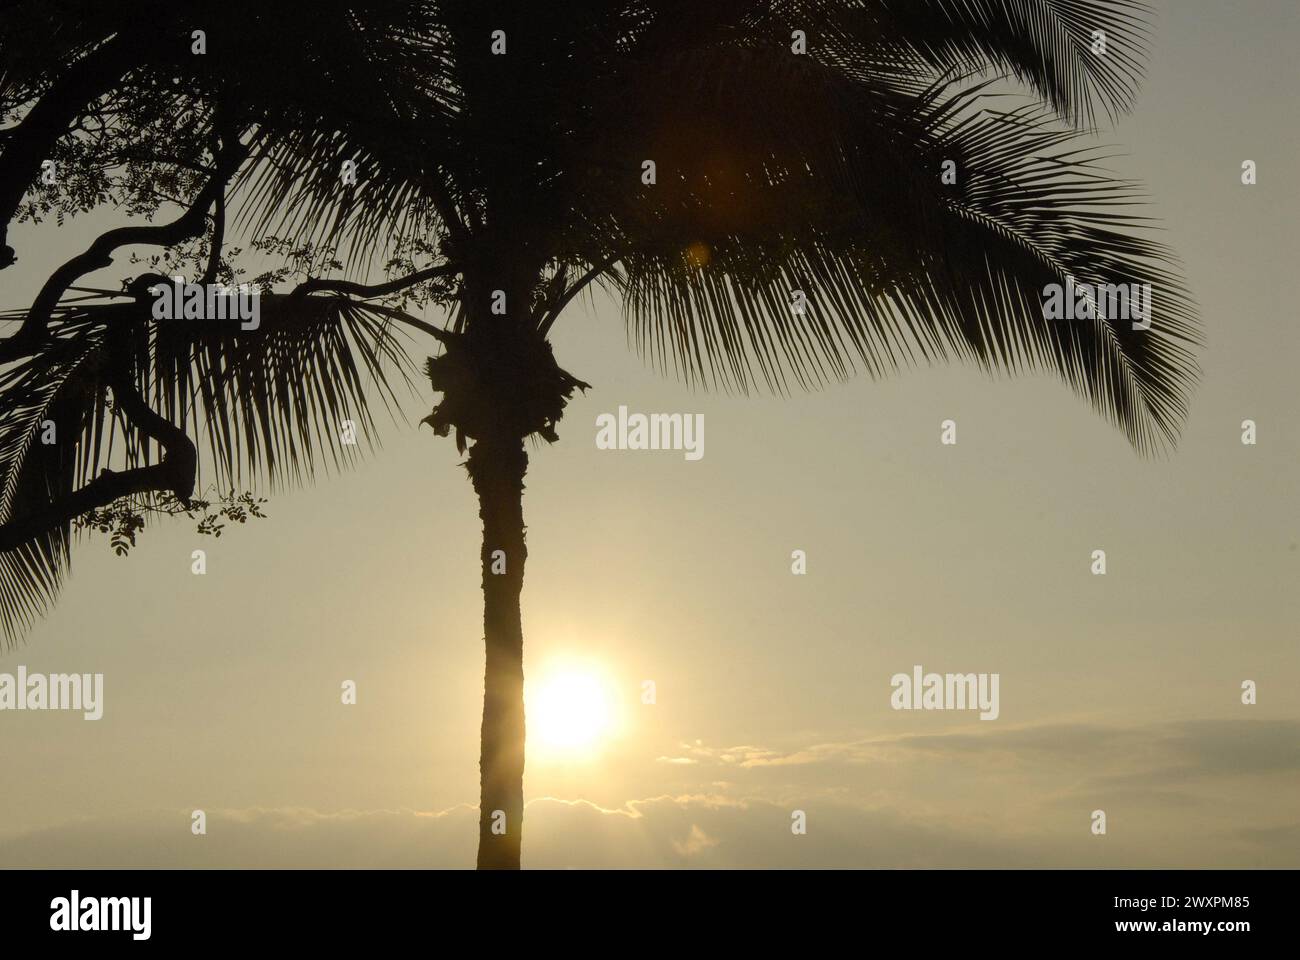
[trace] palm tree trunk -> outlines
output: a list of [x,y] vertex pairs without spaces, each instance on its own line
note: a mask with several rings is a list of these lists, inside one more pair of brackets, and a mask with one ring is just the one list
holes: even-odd
[[484,707],[481,732],[481,791],[479,847],[477,865],[479,869],[520,869],[525,729],[523,690],[522,636],[520,601],[526,555],[522,502],[527,459],[521,438],[480,438],[471,449],[466,465],[479,500],[483,531],[481,556],[486,656]]

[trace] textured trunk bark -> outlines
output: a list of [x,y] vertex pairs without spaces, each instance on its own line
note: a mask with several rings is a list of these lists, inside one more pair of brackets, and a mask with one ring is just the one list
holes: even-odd
[[520,600],[526,556],[522,501],[527,460],[521,438],[480,438],[470,449],[467,465],[479,501],[484,533],[481,552],[486,658],[484,703],[481,733],[481,794],[479,847],[477,865],[479,869],[519,869],[523,812],[523,784],[525,729],[523,693],[522,634]]

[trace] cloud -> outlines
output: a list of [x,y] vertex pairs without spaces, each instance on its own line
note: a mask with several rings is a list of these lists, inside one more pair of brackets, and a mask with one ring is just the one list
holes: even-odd
[[[859,810],[843,803],[807,802],[808,835],[793,836],[789,808],[768,801],[705,795],[644,798],[615,810],[585,802],[542,798],[529,803],[525,823],[525,865],[533,868],[842,867],[945,865],[1030,865],[1043,858],[993,841],[960,836],[939,826],[911,822],[891,812]],[[0,863],[12,868],[239,868],[417,868],[473,866],[477,810],[460,807],[442,812],[395,810],[324,812],[300,808],[208,811],[208,833],[197,838],[189,832],[189,810],[158,811],[127,818],[91,820],[0,838]]]
[[1144,767],[1144,775],[1157,779],[1206,778],[1300,772],[1300,721],[1281,719],[1176,720],[1141,726],[1049,723],[1017,727],[980,727],[976,733],[965,730],[829,741],[785,751],[757,746],[713,747],[698,741],[681,744],[685,758],[660,758],[661,762],[724,765],[747,769],[822,764],[854,764],[894,761],[923,754],[949,761],[971,760],[982,763],[989,755],[1000,755],[1024,767],[1053,760],[1068,765],[1105,758]]
[[384,810],[324,812],[302,807],[207,810],[207,835],[192,835],[190,810],[155,810],[130,816],[77,821],[50,828],[0,838],[0,864],[11,867],[97,868],[207,868],[280,867],[284,868],[379,867],[410,868],[472,864],[477,836],[477,808],[465,804],[445,811]]
[[[837,740],[786,749],[758,746],[713,747],[699,741],[680,747],[689,764],[650,764],[662,777],[672,771],[682,788],[603,806],[581,798],[534,797],[528,803],[523,838],[525,866],[540,868],[1164,867],[1300,865],[1300,828],[1293,813],[1300,773],[1296,747],[1300,726],[1288,720],[1162,722],[1140,727],[1081,723]],[[164,810],[64,823],[55,828],[0,835],[0,867],[94,867],[467,868],[474,865],[478,809],[464,804],[443,810],[388,809],[324,811],[303,807],[208,809],[206,836],[190,834],[190,810]],[[1109,832],[1104,838],[1090,834],[1091,810],[1106,809]],[[807,835],[791,834],[791,814],[798,809],[807,814]]]
[[679,854],[687,857],[692,856],[710,848],[718,845],[720,841],[708,835],[696,824],[692,824],[689,834],[685,841],[680,842],[673,840],[672,845],[673,849]]
[[[1083,816],[1029,830],[987,811],[980,813],[908,809],[904,806],[864,807],[848,799],[812,795],[795,806],[763,799],[700,794],[637,799],[610,809],[586,801],[539,798],[529,802],[524,828],[524,866],[535,868],[937,868],[1183,865],[1225,863],[1243,866],[1294,866],[1300,833],[1293,822],[1249,832],[1234,826],[1222,834],[1180,838],[1175,824],[1150,816],[1147,834],[1132,828],[1137,819],[1112,809],[1112,836],[1092,838]],[[444,811],[387,810],[326,812],[300,808],[209,810],[207,836],[191,836],[188,810],[160,811],[124,818],[91,820],[0,838],[0,864],[13,868],[470,868],[474,862],[477,810],[463,806]],[[1181,855],[1153,854],[1144,840],[1173,832]],[[807,816],[807,835],[791,833],[792,810],[801,808]]]

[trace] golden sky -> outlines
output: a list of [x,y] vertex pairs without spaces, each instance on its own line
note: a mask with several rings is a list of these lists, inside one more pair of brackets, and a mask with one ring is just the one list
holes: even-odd
[[[1300,866],[1300,562],[1296,296],[1297,14],[1293,0],[1166,0],[1138,109],[1105,137],[1126,151],[1111,166],[1148,182],[1206,323],[1205,374],[1177,453],[1165,461],[1139,460],[1121,434],[1050,377],[995,380],[955,366],[911,371],[879,384],[863,378],[793,398],[704,396],[653,373],[629,350],[616,303],[573,304],[553,333],[559,364],[596,388],[569,405],[556,446],[530,449],[524,626],[530,707],[549,696],[548,680],[599,686],[611,724],[589,744],[529,742],[523,857],[527,866]],[[483,662],[477,506],[452,442],[411,426],[386,426],[382,450],[358,470],[269,498],[269,518],[205,539],[182,521],[151,527],[128,559],[115,558],[102,537],[82,543],[58,608],[19,648],[0,653],[0,672],[103,672],[105,714],[0,713],[0,866],[472,866]],[[938,672],[1000,673],[1000,717],[890,709],[890,677],[917,664]],[[707,455],[596,450],[595,418],[623,404],[636,411],[704,413]],[[0,275],[0,302],[25,304],[50,268],[86,244],[75,223],[15,232],[21,263]],[[208,812],[207,836],[190,835],[191,810]],[[942,420],[958,422],[958,444],[939,444]],[[194,548],[208,550],[208,574],[190,574]],[[1090,575],[1092,550],[1107,551],[1107,576]],[[1241,445],[1240,422],[1257,421],[1258,445]],[[1239,183],[1244,159],[1258,162],[1258,185]],[[793,549],[807,551],[808,575],[790,574]],[[1092,810],[1107,811],[1107,836],[1090,834]],[[340,704],[341,681],[357,682],[357,705]],[[807,812],[808,834],[791,835],[791,811]],[[1258,683],[1258,704],[1239,702],[1245,679]],[[414,423],[432,403],[424,394],[407,405]],[[656,704],[641,703],[643,681],[655,681]]]

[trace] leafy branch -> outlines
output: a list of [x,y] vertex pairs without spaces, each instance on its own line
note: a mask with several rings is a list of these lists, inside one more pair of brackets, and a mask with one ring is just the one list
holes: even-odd
[[237,494],[233,491],[217,494],[215,500],[191,498],[188,507],[175,494],[165,491],[123,497],[102,508],[92,510],[74,519],[74,527],[80,530],[90,530],[109,535],[111,548],[119,556],[126,556],[137,543],[137,536],[150,517],[183,515],[192,520],[197,519],[196,533],[220,537],[227,523],[245,524],[249,518],[267,518],[263,508],[267,501],[248,492]]

